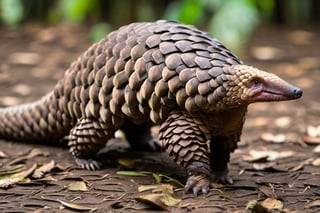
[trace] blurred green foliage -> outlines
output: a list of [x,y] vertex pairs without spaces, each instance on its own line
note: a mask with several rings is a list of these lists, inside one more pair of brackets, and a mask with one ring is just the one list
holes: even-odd
[[20,23],[23,18],[23,7],[20,0],[1,0],[0,8],[1,12],[0,14],[1,16],[1,21],[8,26],[10,26],[12,27],[16,26]]
[[[210,20],[209,27],[209,31],[213,33],[218,40],[222,40],[228,46],[232,47],[234,51],[239,51],[243,43],[246,42],[250,34],[255,28],[259,20],[259,15],[254,0],[244,0],[240,1],[236,0],[229,0],[227,1],[221,1],[221,5],[216,9],[214,14]],[[222,25],[218,23],[225,23]]]
[[152,21],[158,19],[167,19],[176,20],[186,24],[191,24],[208,31],[234,51],[239,50],[241,46],[248,38],[259,22],[290,23],[295,23],[311,21],[319,19],[320,9],[320,0],[307,1],[295,0],[185,0],[164,0],[160,1],[154,0],[0,0],[0,20],[3,26],[16,27],[29,21],[38,21],[48,24],[54,24],[62,22],[81,23],[89,24],[92,28],[90,34],[94,41],[98,40],[111,30],[111,26],[115,27],[137,21]]
[[58,0],[57,3],[56,12],[61,15],[62,20],[64,20],[70,22],[81,22],[85,20],[87,16],[87,15],[91,14],[97,16],[98,18],[99,12],[99,8],[98,10],[99,5],[99,1],[97,0]]

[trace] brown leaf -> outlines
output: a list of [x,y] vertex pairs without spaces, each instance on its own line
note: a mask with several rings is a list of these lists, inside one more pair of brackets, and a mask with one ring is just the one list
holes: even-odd
[[271,150],[250,150],[249,154],[251,155],[249,156],[244,156],[244,160],[251,162],[263,162],[262,160],[272,161],[276,161],[276,160],[289,157],[294,155],[294,152],[289,150],[290,151],[283,151],[279,152]]
[[119,164],[127,168],[135,168],[133,167],[137,164],[135,163],[141,162],[141,159],[129,159],[121,158],[123,159],[119,159],[117,160]]
[[0,188],[6,188],[13,184],[17,183],[30,175],[35,170],[37,165],[35,163],[32,167],[26,170],[19,172],[6,176],[1,177],[0,182]]
[[141,192],[149,190],[152,190],[152,192],[160,192],[169,193],[173,194],[174,193],[173,188],[174,187],[170,184],[157,184],[155,185],[141,185],[138,187],[138,191]]
[[154,206],[163,210],[167,211],[169,206],[173,206],[177,204],[181,201],[181,199],[175,198],[172,194],[168,193],[152,193],[150,194],[142,195],[135,198],[138,201]]
[[55,166],[55,162],[56,161],[52,160],[51,161],[45,164],[44,164],[40,167],[35,170],[32,177],[35,178],[40,178],[44,176],[44,174],[52,170]]
[[88,189],[85,182],[83,181],[76,181],[78,182],[73,182],[68,185],[67,189],[71,191],[88,191]]
[[0,150],[0,158],[7,158],[8,156],[6,153]]
[[29,153],[28,152],[27,156],[22,156],[17,158],[9,163],[9,165],[11,165],[23,162],[27,160],[28,159],[35,158],[33,157],[40,156],[48,156],[49,154],[48,152],[44,152],[40,149],[34,148],[36,149],[31,149]]
[[303,136],[303,140],[306,144],[313,145],[320,145],[320,137],[315,137],[305,136],[304,138]]
[[269,198],[277,198],[277,196],[271,188],[267,186],[263,185],[260,185],[258,189],[266,196]]
[[268,210],[263,206],[255,200],[252,200],[248,201],[248,202],[246,206],[246,210],[250,210],[254,213],[268,213]]
[[320,200],[315,200],[311,202],[304,207],[309,208],[320,207]]
[[313,152],[318,153],[320,153],[320,145],[317,145],[313,150]]
[[315,137],[319,137],[320,135],[320,126],[308,126],[307,128],[307,132],[308,136],[315,138]]
[[276,126],[281,128],[285,128],[289,127],[292,122],[292,118],[290,117],[280,117],[278,118],[274,121]]
[[262,133],[260,137],[263,141],[277,143],[281,143],[285,142],[287,138],[286,137],[284,134],[277,134],[275,135],[271,133]]
[[76,204],[72,203],[59,200],[56,200],[59,202],[64,206],[68,208],[73,210],[88,211],[93,211],[97,208],[93,208],[89,207]]
[[141,192],[152,190],[152,193],[147,194],[136,197],[135,199],[146,204],[154,206],[163,210],[168,210],[168,206],[173,206],[179,203],[182,200],[175,197],[173,189],[173,186],[169,184],[158,184],[154,185],[143,185],[139,186],[138,191]]
[[315,166],[320,166],[320,158],[316,158],[318,159],[313,160],[312,165]]
[[286,172],[287,170],[278,166],[276,162],[270,162],[266,163],[254,163],[252,164],[252,168],[257,171],[271,171]]
[[261,205],[270,210],[279,210],[283,209],[283,205],[282,201],[278,200],[275,198],[266,198],[262,203]]
[[154,207],[156,207],[163,210],[168,211],[168,207],[162,200],[162,195],[156,194],[145,194],[147,195],[142,195],[135,198],[138,201]]
[[305,160],[304,161],[297,165],[289,169],[289,171],[296,171],[300,170],[306,165],[310,164],[311,163],[313,159],[311,158]]

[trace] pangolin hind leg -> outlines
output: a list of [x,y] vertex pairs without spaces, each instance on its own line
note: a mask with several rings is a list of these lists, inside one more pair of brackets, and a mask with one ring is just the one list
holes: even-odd
[[100,169],[102,165],[100,161],[97,158],[97,153],[100,149],[104,147],[107,141],[112,138],[114,134],[114,130],[106,125],[102,122],[97,121],[86,118],[82,118],[78,120],[78,121],[75,127],[71,129],[69,137],[69,143],[70,151],[75,158],[76,163],[83,169],[92,170]]
[[130,145],[131,149],[141,151],[141,150],[150,151],[160,151],[161,149],[158,139],[152,137],[151,134],[150,130],[151,124],[145,123],[146,124],[137,125],[131,122],[130,122],[123,128],[122,129],[126,136],[126,138]]
[[215,182],[218,182],[226,184],[233,184],[233,181],[231,177],[229,177],[228,172],[228,163],[230,159],[230,154],[236,147],[236,143],[235,136],[215,136],[211,138],[211,142],[210,147],[211,148],[210,155],[210,162],[212,174],[211,176],[211,180]]
[[159,132],[159,137],[164,149],[174,160],[177,164],[181,164],[186,170],[187,174],[187,179],[185,187],[186,191],[191,191],[196,195],[200,192],[207,193],[210,185],[210,179],[209,150],[209,131],[201,120],[200,118],[194,117],[183,111],[173,111],[168,117],[165,122],[161,124]]

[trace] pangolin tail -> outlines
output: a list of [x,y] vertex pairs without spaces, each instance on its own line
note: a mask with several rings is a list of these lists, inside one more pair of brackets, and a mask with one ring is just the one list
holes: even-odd
[[39,100],[34,102],[11,107],[1,108],[0,111],[0,138],[10,140],[30,142],[34,142],[51,143],[55,142],[59,139],[63,138],[69,131],[72,127],[72,123],[70,118],[66,114],[59,110],[58,103],[53,91]]

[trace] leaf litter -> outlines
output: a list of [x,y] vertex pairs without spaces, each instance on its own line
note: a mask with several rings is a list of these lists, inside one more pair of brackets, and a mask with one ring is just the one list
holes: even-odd
[[41,166],[36,169],[33,174],[32,177],[38,179],[43,177],[45,173],[47,173],[51,171],[55,166],[55,161],[53,160],[49,161],[51,162],[45,163]]
[[73,191],[88,191],[88,189],[86,183],[83,181],[78,181],[70,183],[67,187],[68,190]]
[[0,188],[7,188],[12,185],[21,181],[25,178],[29,176],[29,175],[33,173],[37,166],[35,163],[34,165],[27,169],[20,171],[16,173],[10,174],[6,176],[7,175],[2,176],[0,180]]
[[94,208],[86,206],[73,203],[60,200],[56,200],[59,202],[65,207],[73,210],[84,211],[94,211],[97,209],[95,208]]
[[181,199],[177,198],[174,193],[173,186],[170,184],[158,184],[154,185],[142,185],[138,187],[138,192],[143,192],[151,190],[151,193],[144,194],[139,196],[135,197],[136,200],[146,204],[149,205],[153,206],[166,211],[168,210],[170,206],[174,206],[181,202]]

